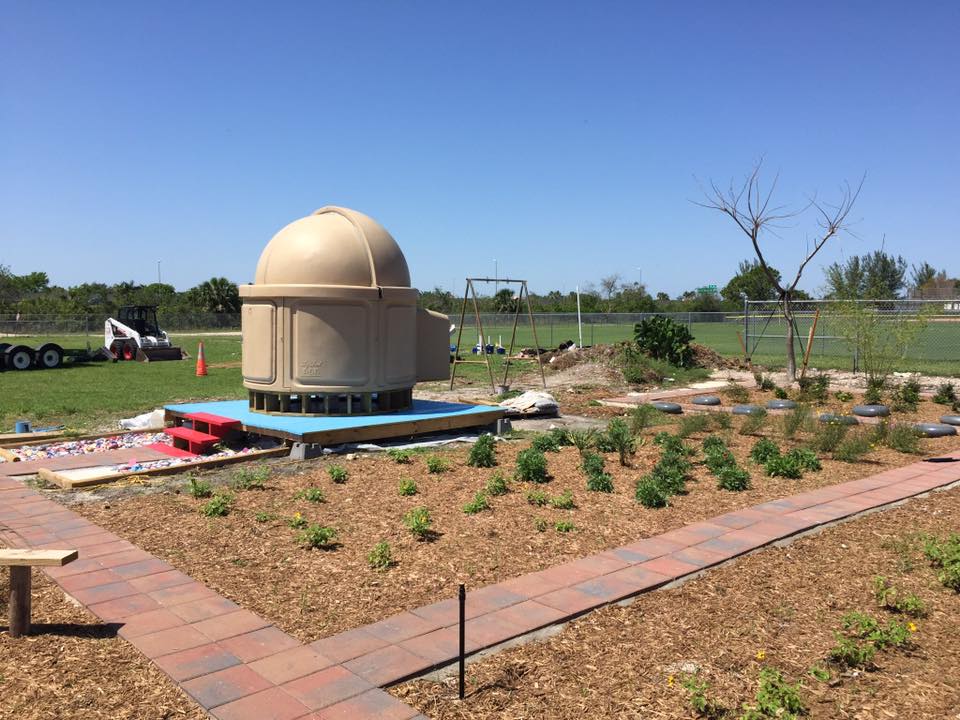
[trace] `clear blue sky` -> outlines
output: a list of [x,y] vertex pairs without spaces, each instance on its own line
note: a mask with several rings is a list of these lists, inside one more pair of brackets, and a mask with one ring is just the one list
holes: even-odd
[[[55,283],[154,281],[159,259],[164,280],[183,289],[216,274],[247,283],[263,245],[283,225],[325,204],[345,205],[372,214],[394,234],[409,259],[415,286],[460,288],[466,274],[492,273],[496,257],[502,273],[530,278],[536,292],[585,284],[615,272],[672,295],[698,285],[724,282],[751,250],[728,220],[690,204],[700,195],[695,177],[728,182],[764,153],[768,173],[781,172],[780,198],[798,204],[812,190],[829,199],[843,180],[868,176],[854,215],[859,239],[845,238],[822,255],[802,287],[820,288],[822,265],[846,255],[874,250],[886,234],[886,249],[960,274],[960,4],[953,2],[658,3],[464,2],[65,2],[0,0],[0,261],[19,273],[44,269]],[[812,218],[772,240],[772,260],[793,268]]]

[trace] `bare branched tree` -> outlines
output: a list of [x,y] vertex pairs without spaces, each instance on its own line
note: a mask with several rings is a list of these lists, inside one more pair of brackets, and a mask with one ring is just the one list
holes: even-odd
[[616,293],[620,285],[621,277],[619,274],[614,274],[609,276],[603,277],[600,281],[601,288],[606,297],[608,305],[607,312],[611,312],[612,301],[613,297]]
[[[845,182],[838,204],[821,203],[814,195],[802,209],[790,211],[784,206],[773,205],[773,199],[778,177],[774,178],[768,189],[762,189],[760,179],[761,161],[756,164],[748,176],[738,187],[732,180],[727,190],[721,190],[712,180],[709,189],[703,188],[704,201],[695,204],[721,212],[730,218],[750,240],[760,265],[779,295],[778,299],[788,325],[786,336],[786,359],[788,376],[792,382],[796,377],[796,361],[794,351],[794,329],[793,295],[807,266],[830,239],[842,232],[849,232],[848,218],[863,185],[865,175],[856,188]],[[770,266],[761,247],[761,240],[768,235],[779,237],[777,230],[783,228],[786,222],[813,208],[817,216],[818,231],[813,239],[807,239],[804,257],[795,274],[782,273],[783,280],[778,272]]]

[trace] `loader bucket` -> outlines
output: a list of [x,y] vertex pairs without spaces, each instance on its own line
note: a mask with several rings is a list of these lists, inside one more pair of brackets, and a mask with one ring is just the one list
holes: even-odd
[[189,357],[178,347],[169,347],[167,348],[142,348],[137,351],[136,356],[136,360],[142,362],[149,362],[175,360],[181,360]]

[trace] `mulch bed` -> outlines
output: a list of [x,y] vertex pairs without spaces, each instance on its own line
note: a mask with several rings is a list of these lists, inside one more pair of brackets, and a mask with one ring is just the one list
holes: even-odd
[[[21,720],[64,720],[68,718],[115,720],[171,720],[175,719],[202,720],[208,717],[194,702],[134,648],[84,609],[71,602],[57,586],[38,570],[33,573],[33,634],[17,639],[8,637],[5,625],[0,635],[0,717]],[[0,576],[0,622],[6,623],[9,573],[2,567]]]
[[[705,467],[695,466],[687,495],[672,498],[670,507],[658,510],[645,509],[634,500],[634,484],[659,458],[659,448],[650,441],[656,428],[648,430],[630,468],[620,467],[614,455],[607,455],[607,469],[614,477],[614,494],[587,492],[576,449],[547,454],[553,481],[537,487],[554,497],[570,489],[578,506],[573,511],[531,506],[525,496],[533,486],[513,481],[510,494],[491,498],[492,509],[468,516],[461,509],[493,474],[493,470],[466,467],[466,448],[439,452],[452,463],[450,472],[428,475],[423,455],[415,455],[411,464],[398,464],[381,455],[304,464],[297,472],[274,473],[265,491],[236,492],[236,505],[227,518],[205,518],[197,512],[203,501],[173,490],[79,505],[74,508],[96,523],[128,539],[306,642],[378,620],[395,613],[454,596],[459,581],[475,588],[561,563],[742,507],[872,474],[916,459],[881,448],[871,452],[866,463],[846,464],[825,459],[822,472],[809,472],[800,480],[769,478],[746,458],[756,438],[728,432],[731,449],[753,475],[753,489],[738,493],[720,490]],[[330,551],[300,548],[287,521],[298,511],[309,521],[336,528],[339,545]],[[401,522],[403,515],[416,505],[429,507],[437,537],[431,542],[417,541]],[[379,541],[389,542],[396,565],[385,572],[369,568],[366,556]],[[517,452],[528,445],[527,440],[497,444],[500,468],[508,476],[513,472]],[[317,505],[293,496],[310,485],[321,487],[327,499]],[[932,454],[960,446],[956,438],[923,442],[924,452]],[[325,469],[334,461],[350,470],[347,482],[334,485]],[[399,497],[396,486],[404,477],[414,478],[420,491],[413,497]],[[574,523],[576,530],[564,534],[553,529],[560,519]],[[547,520],[545,532],[534,529],[537,519]],[[702,433],[689,440],[698,446]]]
[[[791,682],[803,679],[802,697],[813,719],[956,718],[960,712],[960,595],[942,586],[921,551],[920,533],[944,536],[960,529],[960,489],[952,489],[821,531],[782,548],[772,547],[713,570],[678,587],[643,595],[627,607],[612,606],[582,617],[551,638],[492,655],[468,666],[468,696],[462,703],[456,699],[455,678],[442,682],[419,680],[395,687],[391,692],[435,720],[634,718],[696,718],[681,682],[691,670],[709,683],[708,696],[735,710],[753,699],[761,666],[779,668]],[[877,606],[872,589],[875,576],[882,575],[904,591],[919,595],[930,614],[917,622],[911,648],[880,650],[872,671],[845,671],[826,661],[843,614],[856,610],[873,614],[883,622],[897,616]],[[829,670],[831,679],[822,682],[807,674],[813,665]]]

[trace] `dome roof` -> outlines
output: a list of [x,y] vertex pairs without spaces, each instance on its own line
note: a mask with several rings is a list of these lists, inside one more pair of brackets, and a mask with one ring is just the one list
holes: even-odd
[[386,229],[367,215],[343,207],[327,206],[284,227],[270,241],[262,253],[256,269],[255,285],[329,285],[379,287],[410,287],[409,271],[404,255],[396,242]]

